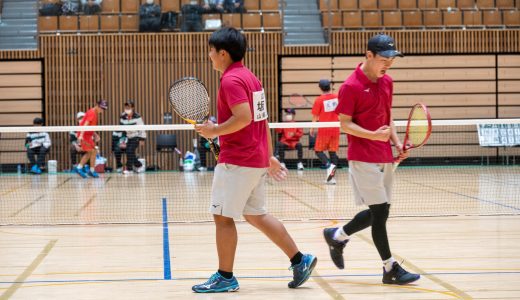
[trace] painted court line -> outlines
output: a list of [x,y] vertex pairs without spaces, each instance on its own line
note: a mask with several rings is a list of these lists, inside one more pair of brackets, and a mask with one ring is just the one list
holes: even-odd
[[167,199],[163,197],[162,202],[162,206],[163,228],[163,250],[164,272],[164,279],[167,280],[171,280],[171,267],[170,260],[169,237],[168,227],[167,204]]
[[24,272],[17,277],[12,285],[0,296],[0,300],[9,299],[25,282],[25,281],[33,272],[40,264],[48,254],[54,246],[58,240],[51,240],[40,253],[33,261],[24,271]]
[[[452,285],[429,273],[426,272],[420,268],[416,266],[407,260],[406,264],[409,268],[415,272],[420,274],[450,291],[456,296],[461,299],[471,299],[472,297],[467,294],[463,291]],[[374,245],[371,239],[368,238],[361,234],[356,235],[368,244]],[[404,258],[394,253],[391,254],[398,260],[403,262]]]

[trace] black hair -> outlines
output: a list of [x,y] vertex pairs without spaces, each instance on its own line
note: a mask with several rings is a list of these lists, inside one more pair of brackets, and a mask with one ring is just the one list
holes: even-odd
[[134,108],[135,106],[134,100],[128,99],[130,100],[128,100],[125,102],[125,106],[128,106]]
[[225,27],[217,31],[213,32],[209,39],[209,45],[217,50],[224,50],[228,52],[232,60],[235,62],[241,61],[244,58],[247,47],[247,42],[245,36],[236,29],[231,27]]
[[331,86],[329,85],[327,86],[319,86],[322,91],[325,92],[329,92],[331,90]]
[[41,118],[38,117],[34,119],[33,122],[34,125],[42,125],[44,124],[44,120]]

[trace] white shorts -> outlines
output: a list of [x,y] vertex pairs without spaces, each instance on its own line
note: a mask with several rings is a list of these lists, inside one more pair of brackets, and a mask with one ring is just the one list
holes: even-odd
[[394,176],[393,165],[392,163],[371,163],[356,161],[349,161],[349,176],[353,188],[355,201],[357,205],[372,205],[386,203],[391,203],[391,199],[392,185]]
[[266,196],[265,187],[265,179],[267,172],[267,168],[253,168],[240,166],[224,163],[218,163],[215,169],[212,187],[210,213],[227,217],[238,219],[243,215],[263,215],[267,213],[265,206],[265,200]]

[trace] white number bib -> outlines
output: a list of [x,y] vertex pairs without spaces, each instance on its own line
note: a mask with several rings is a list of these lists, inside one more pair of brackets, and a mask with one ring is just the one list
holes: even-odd
[[253,92],[253,101],[254,117],[254,121],[260,121],[264,120],[268,118],[266,102],[264,90],[261,91]]
[[325,112],[330,112],[335,111],[335,110],[338,105],[338,99],[336,98],[332,99],[331,99],[323,101],[324,109]]

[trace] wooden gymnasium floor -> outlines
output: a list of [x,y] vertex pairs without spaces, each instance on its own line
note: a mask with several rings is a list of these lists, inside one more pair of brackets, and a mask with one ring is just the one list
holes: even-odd
[[[356,235],[346,248],[346,270],[337,270],[332,263],[322,236],[322,228],[345,223],[336,219],[340,215],[350,219],[359,208],[344,204],[352,200],[345,170],[339,170],[337,186],[322,185],[322,170],[304,171],[304,176],[293,171],[289,180],[282,184],[268,182],[270,206],[281,218],[290,219],[285,224],[303,252],[315,253],[319,260],[315,273],[303,287],[295,290],[287,289],[290,273],[287,258],[261,234],[246,223],[238,223],[239,243],[234,270],[242,287],[238,293],[205,295],[191,293],[191,286],[207,279],[217,266],[213,223],[192,221],[205,215],[206,202],[200,203],[210,190],[199,186],[210,181],[211,173],[201,174],[165,173],[126,176],[105,174],[103,178],[83,180],[70,174],[33,176],[0,175],[0,222],[15,224],[0,226],[0,299],[299,299],[520,299],[520,232],[518,167],[496,168],[436,169],[402,169],[398,178],[400,187],[396,191],[394,209],[407,217],[392,217],[388,223],[391,246],[394,255],[406,268],[422,275],[421,280],[409,286],[390,286],[381,284],[381,264],[368,229]],[[137,224],[65,225],[20,225],[30,223],[46,223],[124,222],[125,218]],[[427,216],[435,207],[439,212],[437,217],[410,216],[414,210]],[[425,193],[419,188],[411,189],[419,183],[430,192]],[[312,220],[314,215],[320,218],[329,215],[330,220]],[[298,220],[292,211],[298,211],[304,220]]]

